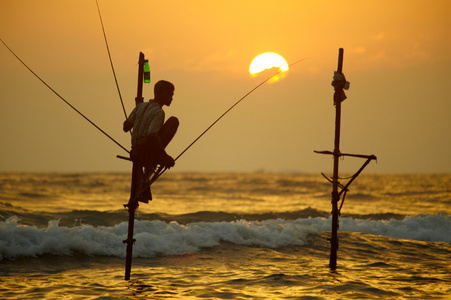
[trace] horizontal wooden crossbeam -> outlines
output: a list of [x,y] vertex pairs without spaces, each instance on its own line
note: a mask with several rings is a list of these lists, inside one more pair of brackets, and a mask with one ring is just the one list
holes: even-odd
[[[377,160],[377,157],[374,155],[370,155],[354,154],[342,153],[338,153],[338,156],[346,156],[355,157],[364,158],[368,159]],[[316,150],[313,152],[320,154],[337,155],[333,152],[331,151],[316,151]]]

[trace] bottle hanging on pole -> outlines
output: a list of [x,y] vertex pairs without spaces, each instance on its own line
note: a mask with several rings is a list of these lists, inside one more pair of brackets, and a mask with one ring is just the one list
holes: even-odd
[[149,64],[147,58],[144,62],[144,83],[150,83],[151,80],[149,79],[151,78],[150,75],[150,69]]

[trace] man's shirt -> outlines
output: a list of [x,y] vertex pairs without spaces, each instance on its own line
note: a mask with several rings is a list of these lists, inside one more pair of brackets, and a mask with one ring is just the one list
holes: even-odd
[[142,142],[143,142],[148,135],[157,135],[159,131],[163,125],[165,117],[165,113],[158,103],[152,100],[151,101],[138,104],[134,109],[126,121],[133,125],[132,140],[132,148],[136,149],[137,146]]

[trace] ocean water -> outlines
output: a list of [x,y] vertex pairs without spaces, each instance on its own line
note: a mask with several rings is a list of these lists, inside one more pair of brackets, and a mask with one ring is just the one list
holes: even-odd
[[337,271],[332,272],[329,268],[331,217],[331,185],[319,174],[226,173],[180,173],[168,171],[152,186],[154,200],[147,204],[141,203],[136,215],[131,281],[124,280],[126,247],[123,243],[128,230],[128,211],[122,206],[129,200],[130,174],[61,174],[0,174],[0,299],[396,299],[450,299],[451,291],[451,175],[399,175],[361,174],[351,186],[344,202],[340,219]]

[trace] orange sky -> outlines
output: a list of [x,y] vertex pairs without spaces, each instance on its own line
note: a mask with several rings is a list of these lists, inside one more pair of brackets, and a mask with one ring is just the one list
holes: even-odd
[[[175,157],[228,108],[263,80],[268,73],[252,78],[248,72],[249,64],[256,55],[270,51],[282,55],[289,64],[303,58],[307,59],[291,68],[283,80],[262,86],[235,108],[177,161],[174,171],[278,171],[331,172],[332,158],[314,154],[312,150],[332,150],[335,112],[332,102],[333,88],[329,85],[337,65],[338,48],[345,48],[344,73],[352,84],[343,105],[341,151],[351,153],[376,154],[378,161],[367,168],[367,172],[451,172],[450,105],[451,35],[451,2],[443,1],[143,1],[99,0],[110,50],[127,112],[134,107],[138,55],[141,50],[150,60],[153,83],[161,79],[173,81],[176,87],[173,105],[165,109],[167,116],[178,115],[182,126],[167,151]],[[110,67],[95,0],[64,1],[50,0],[1,0],[0,5],[0,38],[47,83],[78,109],[127,148],[131,137],[120,130],[124,117]],[[0,171],[130,171],[131,165],[114,157],[125,153],[74,112],[25,69],[4,46],[0,43],[1,132]],[[346,172],[354,172],[364,161],[346,158],[339,167]],[[145,99],[153,97],[153,84],[144,86]]]

